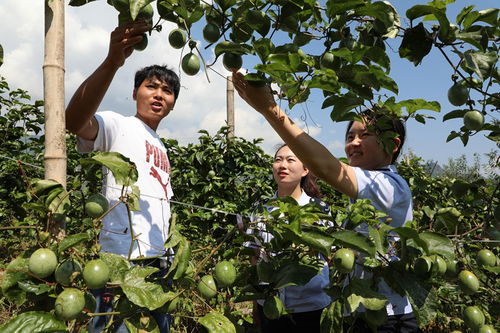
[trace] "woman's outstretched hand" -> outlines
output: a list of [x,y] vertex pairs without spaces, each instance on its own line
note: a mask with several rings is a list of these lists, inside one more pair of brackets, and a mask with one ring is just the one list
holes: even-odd
[[247,81],[245,79],[243,74],[239,72],[233,71],[232,78],[233,84],[238,93],[242,99],[246,101],[249,105],[259,112],[262,113],[270,112],[276,107],[276,103],[273,96],[270,86],[266,85],[262,87],[257,87],[253,86]]

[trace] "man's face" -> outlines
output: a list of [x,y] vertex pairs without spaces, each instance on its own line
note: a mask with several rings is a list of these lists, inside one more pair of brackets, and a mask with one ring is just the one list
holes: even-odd
[[175,99],[174,92],[170,85],[154,77],[144,80],[138,88],[134,89],[133,97],[136,102],[137,114],[135,115],[155,131],[156,131],[160,121],[169,114],[175,104]]

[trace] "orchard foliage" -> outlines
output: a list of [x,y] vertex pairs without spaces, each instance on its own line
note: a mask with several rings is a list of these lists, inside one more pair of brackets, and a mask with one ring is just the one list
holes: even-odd
[[[421,64],[433,49],[438,50],[450,65],[450,87],[443,87],[443,97],[448,88],[455,87],[449,97],[451,104],[459,108],[445,112],[443,119],[463,118],[468,111],[475,110],[483,115],[484,121],[472,127],[465,125],[449,134],[448,141],[459,137],[466,146],[470,136],[482,131],[493,141],[498,141],[499,126],[494,113],[500,107],[498,56],[499,21],[497,8],[478,9],[473,5],[465,7],[453,18],[447,12],[447,5],[455,1],[433,1],[423,4],[416,4],[402,14],[388,1],[353,0],[333,1],[297,0],[290,1],[280,0],[265,1],[259,0],[106,0],[122,15],[135,19],[144,11],[149,13],[152,5],[156,10],[151,33],[161,30],[163,21],[174,22],[187,36],[189,43],[182,42],[186,54],[181,66],[189,76],[199,72],[199,57],[207,68],[214,63],[205,63],[199,48],[213,49],[216,61],[223,57],[226,68],[239,68],[243,57],[243,67],[252,69],[246,79],[257,84],[274,83],[278,86],[277,96],[290,107],[307,101],[312,91],[317,90],[323,93],[322,108],[328,110],[333,121],[351,120],[361,111],[367,109],[406,119],[413,118],[422,123],[433,116],[422,114],[420,110],[440,111],[441,107],[438,102],[417,98],[398,101],[398,83],[390,76],[392,51],[397,49],[397,55],[415,66]],[[70,5],[79,6],[92,1],[71,0]],[[193,36],[203,31],[204,41],[196,41]],[[233,66],[226,66],[229,57]],[[172,47],[183,47],[171,42]]]
[[[393,229],[384,224],[379,228],[374,227],[386,215],[377,211],[366,201],[361,200],[348,207],[348,199],[324,185],[325,200],[331,204],[332,216],[326,216],[314,205],[303,207],[288,199],[274,202],[280,209],[269,214],[259,213],[251,204],[272,194],[271,159],[255,143],[239,138],[227,138],[227,127],[213,135],[201,130],[198,143],[184,147],[172,140],[165,140],[170,152],[171,163],[176,166],[172,180],[176,193],[171,233],[165,248],[175,248],[176,256],[165,275],[174,282],[170,289],[157,282],[156,268],[135,266],[124,258],[100,252],[97,237],[102,216],[90,218],[85,211],[85,204],[99,189],[101,166],[106,165],[123,184],[132,184],[136,176],[128,160],[115,154],[96,154],[82,157],[74,151],[74,137],[70,135],[68,185],[67,190],[52,181],[35,179],[40,159],[29,153],[43,150],[43,136],[38,138],[43,121],[41,114],[38,119],[11,122],[12,144],[26,144],[16,157],[25,159],[17,163],[5,158],[10,151],[2,151],[1,176],[15,178],[26,174],[22,181],[5,183],[1,199],[7,203],[18,197],[18,206],[3,205],[1,246],[3,250],[1,274],[2,305],[7,317],[2,318],[4,331],[77,330],[86,326],[93,315],[94,303],[88,285],[98,281],[114,287],[117,298],[114,320],[123,319],[128,327],[154,332],[155,326],[149,312],[154,309],[174,314],[174,328],[181,332],[204,327],[213,333],[222,327],[228,332],[250,328],[249,300],[268,299],[267,312],[270,316],[284,315],[288,312],[276,298],[278,287],[303,284],[322,267],[315,254],[321,253],[332,263],[329,293],[335,301],[322,314],[323,331],[339,332],[344,310],[352,311],[361,305],[369,309],[375,321],[386,300],[370,287],[373,281],[353,279],[346,289],[343,282],[350,265],[351,252],[337,249],[352,249],[366,258],[358,263],[383,278],[394,288],[409,295],[421,325],[426,331],[439,332],[451,329],[464,329],[468,323],[463,314],[472,306],[485,323],[493,325],[498,317],[498,245],[477,241],[499,241],[498,178],[469,181],[428,176],[419,159],[406,159],[398,167],[414,192],[414,220],[408,227]],[[262,248],[271,260],[252,266],[248,258],[254,253],[242,244],[256,239],[238,231],[234,214],[241,214],[247,229],[255,228],[255,223],[247,217],[253,212],[266,222],[275,240]],[[17,90],[11,92],[4,82],[2,121],[8,124],[29,109],[35,111],[27,93]],[[39,276],[35,268],[30,269],[30,256],[39,248],[47,248],[56,255],[58,264],[54,274]],[[400,235],[400,262],[387,262],[384,256],[389,231]],[[107,274],[88,277],[84,270],[96,260],[105,264]],[[66,235],[50,233],[50,225],[63,218],[66,223]],[[428,258],[428,271],[420,277],[414,270],[423,257]],[[370,224],[370,235],[362,235],[351,229],[360,223]],[[138,191],[132,191],[122,199],[132,210]],[[341,252],[347,253],[348,264],[334,263]],[[221,261],[229,268],[225,276],[220,273]],[[203,281],[210,281],[211,289],[205,290]],[[71,304],[68,309],[60,304]],[[322,218],[326,223],[316,224]],[[82,295],[85,300],[82,311]]]
[[[116,291],[113,321],[124,320],[129,329],[153,332],[157,329],[150,313],[153,309],[174,314],[174,329],[187,332],[204,328],[210,332],[233,332],[249,328],[252,320],[247,309],[251,300],[267,299],[266,313],[273,318],[288,313],[276,296],[280,287],[304,284],[322,268],[316,254],[320,253],[333,263],[338,249],[351,249],[357,257],[356,264],[373,273],[373,279],[351,279],[347,287],[343,282],[350,267],[351,252],[344,250],[348,262],[331,265],[331,284],[328,291],[334,302],[322,313],[322,331],[340,332],[345,311],[355,313],[362,304],[368,311],[365,319],[376,321],[385,316],[386,299],[371,287],[382,277],[393,289],[409,297],[421,328],[438,333],[454,329],[478,329],[482,324],[498,325],[498,261],[499,221],[498,178],[468,181],[456,179],[430,177],[418,159],[407,159],[398,166],[414,194],[414,222],[396,230],[383,222],[386,216],[362,199],[350,205],[347,199],[325,185],[326,200],[331,204],[332,216],[326,216],[313,205],[300,207],[291,199],[275,200],[278,210],[266,214],[252,208],[252,204],[272,194],[271,159],[256,144],[240,138],[228,138],[225,127],[212,136],[201,130],[198,143],[183,147],[173,140],[165,140],[173,167],[172,184],[175,194],[170,234],[165,247],[175,249],[176,256],[163,276],[172,281],[172,287],[160,284],[156,268],[138,265],[114,254],[100,253],[97,239],[102,217],[115,207],[109,207],[88,217],[84,206],[100,189],[102,166],[108,167],[125,189],[121,203],[134,210],[141,192],[133,185],[137,178],[134,166],[126,157],[111,153],[82,156],[75,152],[75,136],[68,135],[68,188],[49,180],[40,180],[43,146],[41,101],[32,102],[26,91],[12,90],[0,79],[0,154],[0,201],[2,265],[1,278],[2,305],[8,314],[0,331],[77,331],[85,328],[95,312],[87,281],[106,283]],[[414,5],[402,16],[389,2],[361,0],[328,1],[296,0],[258,1],[217,0],[210,4],[200,0],[108,0],[123,20],[146,19],[152,23],[152,33],[162,32],[161,23],[171,21],[185,32],[187,41],[178,44],[189,57],[184,67],[194,76],[198,62],[209,68],[199,51],[201,47],[213,48],[216,59],[231,69],[252,59],[253,71],[245,77],[253,84],[275,83],[277,87],[276,95],[291,107],[306,101],[315,89],[323,93],[323,108],[329,111],[333,122],[354,119],[365,109],[425,123],[429,117],[419,110],[441,111],[438,102],[421,99],[397,100],[398,84],[390,77],[391,49],[398,49],[398,55],[417,67],[434,48],[450,63],[450,87],[443,87],[443,95],[454,85],[449,101],[459,109],[448,110],[442,120],[462,117],[475,110],[461,128],[449,134],[448,141],[459,137],[465,145],[475,133],[484,132],[491,140],[498,141],[498,122],[493,115],[499,106],[498,80],[498,9],[463,8],[454,19],[446,13],[447,0]],[[245,229],[257,228],[255,221],[248,218],[252,212],[265,221],[274,240],[261,246],[269,260],[252,266],[248,259],[254,253],[242,244],[256,239],[236,228],[236,214],[240,214]],[[66,271],[42,276],[30,267],[30,257],[38,248],[49,248]],[[231,285],[213,278],[221,260],[234,265],[237,276]],[[85,279],[84,267],[95,259],[105,263],[109,275]],[[397,253],[401,261],[390,261],[386,256],[391,236],[399,237]],[[361,223],[368,224],[368,236],[352,230]],[[196,31],[204,31],[206,45],[192,39]],[[483,249],[490,249],[495,260],[477,255]],[[70,0],[70,6],[85,5],[93,0]],[[55,233],[57,224],[66,224],[65,233]],[[61,306],[69,299],[74,300],[70,309]],[[390,143],[392,132],[383,140]],[[0,66],[4,58],[0,47]]]

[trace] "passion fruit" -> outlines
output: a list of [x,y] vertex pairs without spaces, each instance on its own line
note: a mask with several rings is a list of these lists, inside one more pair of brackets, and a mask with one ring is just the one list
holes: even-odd
[[55,303],[55,312],[58,318],[65,320],[71,320],[76,318],[81,313],[85,306],[85,298],[83,292],[75,288],[65,288],[57,297]]
[[242,59],[241,55],[230,53],[224,53],[223,60],[223,64],[225,68],[229,71],[235,71],[239,70],[242,66]]
[[28,264],[29,271],[39,278],[45,278],[51,275],[55,270],[57,266],[57,258],[54,252],[47,248],[39,248],[30,256]]
[[103,260],[99,259],[94,259],[87,262],[83,271],[83,278],[87,286],[91,289],[96,289],[104,287],[108,281],[110,276],[110,271],[108,265]]
[[224,286],[231,286],[234,282],[236,278],[236,270],[234,266],[231,262],[225,260],[216,264],[215,269],[215,278],[219,284],[219,285]]
[[101,216],[108,210],[109,206],[108,200],[101,194],[100,193],[96,193],[96,194],[91,195],[88,199],[85,204],[85,211],[87,215],[93,218],[96,218]]
[[495,266],[496,264],[497,259],[494,253],[491,251],[487,249],[481,249],[477,254],[476,258],[477,262],[479,265],[488,266]]
[[460,106],[466,103],[469,98],[469,95],[467,87],[463,85],[458,83],[454,83],[449,89],[447,94],[449,102],[453,105],[456,106]]
[[353,251],[347,248],[341,248],[335,252],[333,259],[334,266],[342,273],[347,273],[351,272],[354,266],[355,260],[355,256]]
[[198,56],[191,52],[190,52],[183,57],[181,64],[182,70],[188,75],[192,76],[198,73],[200,69],[200,60]]
[[476,131],[481,129],[483,127],[485,119],[484,120],[484,115],[480,112],[476,110],[471,110],[466,112],[463,119],[464,125],[466,128],[472,131]]
[[197,288],[200,293],[205,299],[209,299],[214,297],[217,293],[217,286],[214,279],[212,275],[206,275],[201,278],[201,279],[198,284]]
[[478,307],[474,306],[467,306],[464,310],[463,315],[463,319],[466,325],[471,329],[475,331],[479,330],[479,328],[485,324],[485,318],[483,313]]
[[208,23],[203,29],[203,36],[205,40],[209,43],[216,43],[220,36],[220,31],[217,25],[210,23]]
[[464,293],[468,295],[470,295],[476,293],[479,289],[479,281],[475,274],[467,270],[464,270],[459,273],[458,278],[458,282],[459,286]]
[[183,30],[179,29],[173,29],[169,34],[168,38],[170,45],[174,48],[178,49],[183,48],[187,41],[187,36],[185,32]]

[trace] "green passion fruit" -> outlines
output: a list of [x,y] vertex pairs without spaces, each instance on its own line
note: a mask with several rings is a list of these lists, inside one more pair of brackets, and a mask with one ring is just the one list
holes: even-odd
[[236,270],[234,266],[231,262],[225,260],[216,264],[215,269],[215,278],[219,284],[219,285],[224,286],[231,286],[234,282],[236,279]]
[[209,43],[216,43],[220,36],[220,31],[217,25],[210,23],[208,23],[203,29],[203,38]]
[[110,276],[110,271],[108,265],[103,260],[99,259],[94,259],[87,262],[84,268],[83,273],[83,278],[87,286],[91,289],[96,289],[104,287],[108,281]]
[[466,112],[463,119],[464,125],[468,130],[475,131],[480,130],[483,126],[485,121],[484,116],[482,113],[476,110],[471,110]]
[[64,285],[70,285],[73,279],[76,274],[82,271],[81,265],[76,261],[71,259],[63,262],[58,265],[55,271],[55,277],[56,281]]
[[478,307],[474,306],[467,306],[464,310],[463,315],[463,319],[466,325],[471,329],[475,331],[479,330],[479,328],[485,324],[485,318],[483,313]]
[[85,306],[85,298],[83,292],[75,288],[65,288],[57,297],[55,303],[55,312],[58,318],[65,320],[71,320],[77,317],[81,313]]
[[496,264],[497,259],[494,253],[491,251],[487,249],[481,249],[477,254],[476,258],[477,262],[479,265],[488,266],[495,266]]
[[205,299],[209,299],[214,297],[217,293],[217,286],[215,281],[212,275],[206,275],[201,278],[201,279],[198,284],[197,288],[200,293]]
[[136,51],[142,51],[147,48],[148,42],[148,37],[146,33],[143,33],[142,35],[142,39],[141,41],[137,43],[133,46]]
[[109,206],[108,200],[101,194],[100,193],[96,193],[96,194],[91,195],[88,199],[85,204],[85,211],[87,215],[93,218],[96,218],[101,216],[108,210]]
[[476,293],[479,289],[479,281],[475,274],[467,270],[462,270],[458,275],[458,283],[460,288],[465,294],[470,295]]
[[188,75],[192,76],[198,73],[200,69],[200,60],[198,56],[191,52],[190,52],[183,57],[181,64],[182,70]]
[[335,252],[333,259],[333,262],[337,270],[338,270],[343,273],[347,273],[351,272],[354,266],[355,260],[355,256],[353,251],[349,249],[345,248],[341,248]]
[[31,255],[29,259],[28,264],[29,271],[39,278],[45,278],[51,275],[55,270],[57,266],[57,258],[54,252],[47,248],[39,248]]
[[169,34],[168,38],[170,45],[174,48],[178,49],[183,48],[187,41],[187,36],[185,32],[183,30],[179,29],[173,29]]
[[447,96],[450,103],[455,106],[460,106],[466,103],[469,97],[468,91],[467,87],[461,84],[457,83],[455,83],[449,88]]
[[223,58],[223,64],[225,68],[229,71],[236,71],[242,67],[242,59],[241,55],[236,54],[232,53],[224,53]]

